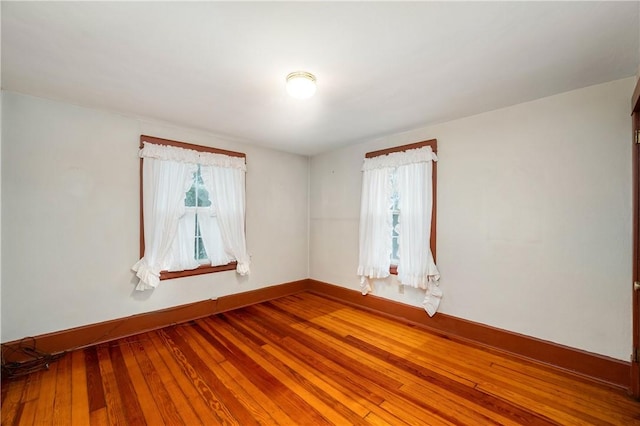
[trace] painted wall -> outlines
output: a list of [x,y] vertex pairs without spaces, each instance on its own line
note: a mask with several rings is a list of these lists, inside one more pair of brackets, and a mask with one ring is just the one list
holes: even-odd
[[[1,341],[7,341],[301,279],[309,277],[356,290],[361,168],[364,152],[437,137],[439,143],[438,188],[438,262],[445,294],[440,312],[624,360],[628,359],[631,343],[631,181],[629,100],[636,79],[632,77],[405,133],[393,135],[313,157],[310,162],[304,157],[251,146],[192,130],[2,91],[1,215],[2,255]],[[136,293],[131,265],[138,259],[138,136],[144,134],[246,152],[247,156],[247,239],[252,258],[252,275],[246,280],[231,272],[165,281],[154,292]],[[423,296],[418,290],[400,288],[392,280],[375,283],[375,295],[418,306]]]
[[[636,82],[640,80],[640,65],[638,65],[638,68],[636,74]],[[639,54],[640,52],[640,26],[638,26],[638,38],[639,44],[638,43]],[[640,2],[637,2],[637,12],[640,19]]]
[[[8,92],[2,92],[2,342],[50,332],[307,278],[308,274],[308,161],[306,157],[250,146],[190,130]],[[136,281],[130,267],[137,261],[139,253],[139,160],[137,155],[140,133],[149,135],[244,152],[247,156],[247,245],[252,258],[252,274],[247,278],[228,272],[164,281],[156,290],[142,293],[134,291]]]
[[[358,232],[362,160],[368,151],[436,138],[439,146],[437,226],[437,258],[444,295],[440,312],[627,361],[631,350],[631,150],[630,99],[636,78],[631,77],[401,134],[397,134],[313,157],[311,161],[310,218],[310,278],[357,290]],[[417,289],[397,287],[393,278],[376,282],[373,294],[419,307],[424,295]]]
[[[1,208],[2,201],[1,192],[2,184],[1,186],[2,178],[2,162],[1,158],[2,148],[2,121],[0,118],[0,224],[2,223],[1,213],[2,209]],[[1,316],[2,308],[1,296],[2,292],[1,290],[2,288],[2,245],[0,244],[0,343],[1,341],[1,334],[2,314]],[[2,105],[3,93],[4,92],[0,91],[0,117],[2,117]],[[2,230],[0,226],[0,242],[2,241]]]

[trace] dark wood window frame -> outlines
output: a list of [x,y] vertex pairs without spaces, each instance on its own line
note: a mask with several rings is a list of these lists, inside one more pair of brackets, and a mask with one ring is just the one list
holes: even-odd
[[[371,152],[365,154],[365,158],[371,158],[389,154],[391,153],[400,152],[421,148],[426,146],[430,146],[433,152],[437,154],[437,140],[434,139],[424,141]],[[430,247],[434,260],[436,259],[436,229],[437,195],[437,162],[433,162],[432,173],[432,188],[433,200],[431,226]],[[390,270],[391,274],[397,275],[397,265],[391,265]]]
[[[171,146],[194,150],[200,152],[205,152],[228,155],[228,156],[244,158],[246,163],[246,154],[238,152],[225,150],[216,148],[165,139],[145,135],[141,135],[139,148],[142,149],[145,142],[152,144]],[[228,264],[216,266],[206,265],[202,265],[195,269],[182,271],[161,271],[160,276],[160,280],[170,279],[198,275],[224,271],[235,270],[237,266],[237,262],[232,262]],[[144,230],[143,201],[143,163],[144,159],[140,157],[140,259],[144,256],[145,247]]]

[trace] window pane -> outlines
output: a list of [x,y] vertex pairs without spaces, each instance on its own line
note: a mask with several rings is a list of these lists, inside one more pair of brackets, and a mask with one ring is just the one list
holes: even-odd
[[399,257],[398,254],[399,244],[398,246],[399,228],[399,217],[400,213],[398,210],[394,210],[392,217],[393,222],[392,239],[392,245],[391,264],[396,265],[398,264]]
[[[185,206],[190,207],[195,207],[196,205],[196,189],[195,182],[187,192],[186,191],[185,198]],[[194,180],[195,178],[195,173],[194,175]]]
[[[185,193],[185,206],[190,207],[207,207],[211,206],[211,202],[209,199],[209,194],[205,187],[201,172],[201,167],[199,164],[195,173],[194,171],[191,188]],[[200,226],[198,220],[198,215],[196,214],[195,222],[194,245],[194,256],[196,260],[208,260],[208,256],[201,236]]]
[[197,205],[201,207],[207,207],[211,206],[211,202],[209,199],[209,195],[203,184],[198,184],[196,185],[197,189]]
[[197,206],[203,207],[207,207],[211,206],[211,201],[209,200],[209,196],[208,192],[205,187],[201,172],[201,166],[199,165],[195,176],[195,180],[194,185],[197,191]]
[[209,198],[209,194],[204,185],[204,182],[201,173],[201,167],[199,164],[196,172],[194,172],[192,180],[192,186],[187,192],[185,196],[185,206],[190,207],[207,207],[211,206],[211,202]]
[[196,259],[199,260],[207,260],[208,258],[202,239],[203,238],[198,238],[195,240],[196,244]]
[[391,197],[392,221],[392,242],[391,265],[398,265],[399,257],[399,246],[398,242],[399,234],[399,213],[400,215],[399,206],[399,194],[397,190],[397,169],[394,169],[390,177],[391,183],[393,190]]
[[392,236],[396,238],[399,234],[399,213],[401,213],[397,210],[396,209],[393,213],[392,218],[393,222]]
[[206,251],[202,238],[200,228],[198,221],[198,216],[196,213],[195,228],[194,251],[194,255],[196,260],[204,260],[208,259]]

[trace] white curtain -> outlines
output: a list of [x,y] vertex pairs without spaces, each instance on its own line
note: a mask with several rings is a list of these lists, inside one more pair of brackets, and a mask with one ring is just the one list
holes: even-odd
[[396,182],[399,195],[399,206],[400,214],[399,219],[400,229],[398,241],[399,249],[398,279],[402,285],[425,289],[427,293],[422,305],[430,316],[434,315],[439,305],[442,293],[437,285],[440,275],[434,261],[430,246],[432,210],[433,205],[432,182],[432,161],[400,165],[396,170]]
[[237,167],[221,167],[215,166],[201,168],[203,179],[208,189],[210,184],[210,198],[216,209],[216,218],[225,252],[228,257],[237,261],[236,271],[241,275],[248,275],[250,271],[250,259],[246,248],[245,225],[245,169]]
[[249,274],[249,257],[246,250],[244,226],[245,210],[244,194],[246,165],[244,158],[149,143],[145,142],[139,154],[143,160],[143,213],[145,248],[144,256],[132,268],[140,280],[135,289],[141,291],[155,288],[159,285],[160,270],[175,271],[194,269],[200,265],[194,255],[195,217],[196,211],[185,207],[185,195],[191,186],[199,163],[202,167],[202,174],[216,209],[198,209],[198,218],[205,247],[214,265],[226,264],[235,259],[238,263],[237,271],[242,275]]
[[189,269],[193,264],[180,264],[182,256],[174,256],[172,246],[178,232],[179,221],[185,211],[184,200],[185,194],[191,185],[192,177],[197,167],[193,164],[152,157],[146,157],[145,152],[146,145],[140,153],[140,157],[145,157],[143,164],[143,214],[145,245],[144,256],[132,268],[140,280],[135,289],[141,291],[156,288],[159,283],[160,270]]
[[[178,229],[163,269],[169,271],[180,271],[194,269],[200,266],[199,262],[195,259],[194,252],[195,215],[196,215],[195,209],[191,208],[185,208],[184,214],[180,218],[178,222]],[[184,205],[184,194],[182,202]]]
[[[434,315],[438,308],[442,294],[437,285],[440,275],[436,266],[430,249],[431,223],[433,203],[432,182],[432,167],[437,158],[429,146],[421,148],[365,159],[363,167],[363,180],[360,223],[360,252],[358,274],[361,278],[362,295],[372,291],[367,278],[383,278],[389,275],[390,258],[392,249],[392,194],[395,189],[399,197],[399,246],[398,279],[401,284],[421,288],[427,291],[422,305],[430,316]],[[396,188],[392,188],[392,177],[395,173]]]
[[212,207],[198,209],[198,221],[204,246],[212,266],[225,265],[233,261],[226,253],[216,215],[215,209]]
[[371,287],[368,281],[369,278],[384,278],[389,276],[390,260],[392,249],[392,221],[391,198],[392,192],[390,168],[385,168],[364,169],[362,187],[359,240],[359,263],[357,273],[360,277],[361,289],[363,296],[371,291]]

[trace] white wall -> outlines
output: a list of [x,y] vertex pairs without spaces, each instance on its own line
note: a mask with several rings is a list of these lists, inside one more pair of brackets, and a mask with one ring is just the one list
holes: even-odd
[[[357,243],[362,159],[367,151],[434,138],[438,138],[438,262],[445,294],[440,312],[624,360],[628,359],[631,343],[631,181],[629,100],[636,80],[632,77],[360,144],[313,157],[310,164],[305,157],[245,145],[192,130],[2,91],[1,215],[2,255],[2,342],[310,277],[356,290]],[[229,272],[165,281],[154,292],[136,293],[131,265],[137,260],[139,248],[138,135],[144,134],[246,152],[247,156],[247,239],[252,258],[252,274],[247,280]],[[379,281],[375,286],[376,295],[418,306],[423,296],[419,291]]]
[[[631,142],[630,99],[636,78],[631,77],[459,120],[386,137],[313,157],[311,161],[310,278],[357,290],[358,229],[362,159],[368,151],[436,138],[439,146],[437,229],[437,262],[442,275],[441,284],[444,294],[440,312],[627,361],[631,347]],[[397,287],[392,279],[376,282],[374,294],[418,307],[424,295],[419,290]]]
[[[1,152],[2,154],[2,121],[0,118],[0,224],[2,221],[1,214],[1,210],[2,199],[1,195],[2,167]],[[1,316],[2,308],[1,296],[2,292],[2,256],[1,243],[0,245],[0,342],[3,342],[2,337],[1,326],[2,320],[1,322],[2,314]],[[0,89],[0,117],[2,117],[2,103],[3,93]],[[2,241],[2,231],[0,225],[0,241]]]
[[[195,131],[3,91],[2,105],[2,342],[50,332],[307,278],[308,274],[308,158],[228,141]],[[245,152],[247,156],[247,245],[252,258],[252,273],[249,278],[241,278],[234,271],[163,281],[156,290],[142,293],[134,292],[135,280],[130,268],[139,257],[139,160],[137,156],[140,133],[148,135]]]
[[[640,66],[639,64],[637,69],[636,76],[636,82],[640,80]],[[640,52],[640,24],[638,27],[638,38],[639,44],[638,42],[639,54]],[[637,2],[638,17],[639,16],[640,18],[640,2]]]

